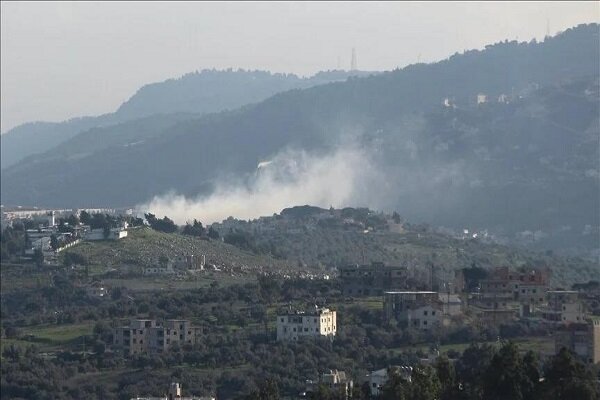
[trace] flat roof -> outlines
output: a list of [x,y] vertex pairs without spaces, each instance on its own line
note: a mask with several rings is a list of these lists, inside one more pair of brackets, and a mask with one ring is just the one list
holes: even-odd
[[385,291],[384,294],[435,294],[439,292],[429,291]]
[[570,290],[548,290],[547,293],[571,293],[576,294],[580,293],[578,291]]

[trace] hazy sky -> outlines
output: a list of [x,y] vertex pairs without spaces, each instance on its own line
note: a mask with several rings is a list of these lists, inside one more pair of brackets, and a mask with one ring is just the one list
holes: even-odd
[[427,62],[445,58],[455,53],[507,39],[540,40],[545,36],[548,22],[551,35],[583,22],[600,22],[600,6],[598,2],[521,2],[492,3],[382,2],[204,2],[95,2],[1,2],[1,132],[24,122],[37,120],[58,121],[77,116],[100,114],[113,111],[144,84],[163,80],[204,68],[244,68],[296,73],[304,75],[337,67],[339,57],[342,68],[349,68],[352,47],[356,47],[359,70],[388,70],[421,60]]

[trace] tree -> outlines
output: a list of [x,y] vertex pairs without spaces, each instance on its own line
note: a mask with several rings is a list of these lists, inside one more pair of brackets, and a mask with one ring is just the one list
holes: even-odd
[[410,383],[403,378],[400,374],[396,373],[395,374],[392,370],[388,370],[388,378],[387,382],[383,385],[380,396],[381,400],[405,400],[409,399],[410,391]]
[[81,211],[79,218],[82,224],[86,225],[90,225],[91,221],[91,217],[89,213],[88,213],[84,210],[85,211]]
[[177,231],[177,227],[173,221],[166,216],[163,217],[163,219],[157,219],[155,215],[151,213],[144,214],[144,215],[148,223],[152,229],[163,232],[168,233],[172,233]]
[[218,231],[211,226],[208,231],[208,237],[215,240],[220,238]]
[[441,399],[452,399],[456,397],[457,393],[456,376],[454,366],[450,362],[448,358],[444,356],[440,356],[436,361],[434,366],[437,375],[440,382],[441,388]]
[[409,398],[412,400],[434,400],[439,398],[440,392],[440,382],[435,372],[435,370],[430,367],[416,367],[413,371],[411,375],[410,394]]
[[482,345],[470,345],[463,353],[456,365],[456,372],[457,380],[467,398],[482,398],[482,375],[487,369],[495,352],[490,345],[484,344]]
[[188,222],[183,229],[182,234],[186,235],[195,236],[199,237],[204,235],[205,234],[205,230],[201,222],[200,222],[195,219],[194,219],[193,223],[191,226]]
[[50,245],[52,249],[56,251],[59,247],[59,242],[57,236],[54,234],[52,234],[50,238]]
[[483,382],[483,388],[484,398],[494,400],[519,400],[524,399],[525,395],[531,393],[538,382],[531,382],[529,376],[527,375],[516,345],[512,342],[508,342],[494,355],[489,366],[485,372]]
[[543,398],[552,398],[558,400],[578,399],[579,400],[596,400],[600,395],[593,374],[566,349],[562,348],[557,355],[553,357],[545,370],[545,377],[542,389]]

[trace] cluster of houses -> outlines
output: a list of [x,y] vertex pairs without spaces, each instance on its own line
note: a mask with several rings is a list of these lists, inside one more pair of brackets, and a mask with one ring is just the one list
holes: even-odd
[[468,316],[481,326],[493,326],[525,320],[530,326],[534,325],[551,327],[555,334],[556,351],[565,346],[587,361],[595,363],[600,362],[600,321],[586,314],[586,305],[582,293],[572,290],[552,290],[549,285],[549,270],[534,268],[517,271],[504,267],[495,268],[486,279],[480,280],[479,290],[474,293],[463,293],[464,286],[462,273],[455,274],[452,282],[436,282],[431,278],[430,286],[433,290],[416,290],[408,287],[408,273],[406,267],[386,266],[380,262],[369,265],[357,265],[340,268],[340,278],[344,294],[355,296],[383,296],[384,322],[398,324],[403,327],[423,331],[431,331],[450,325],[456,317]]
[[[521,320],[531,323],[546,324],[553,327],[556,351],[566,346],[585,362],[600,363],[600,320],[587,317],[585,304],[578,291],[549,290],[549,272],[544,269],[530,269],[514,271],[504,267],[494,269],[486,279],[480,280],[479,290],[474,293],[463,293],[462,274],[455,274],[453,285],[434,284],[431,279],[431,286],[444,287],[446,291],[406,289],[407,275],[406,268],[375,263],[370,265],[344,267],[339,271],[344,293],[354,296],[381,296],[383,300],[383,318],[386,323],[396,323],[408,329],[423,331],[432,331],[453,323],[454,318],[467,316],[482,324],[496,325]],[[159,323],[154,320],[132,320],[128,324],[114,329],[113,347],[127,355],[146,353],[163,353],[173,346],[194,345],[202,336],[202,328],[193,326],[188,320],[169,320]],[[337,333],[337,312],[329,308],[315,306],[308,310],[280,310],[276,317],[276,341],[297,341],[311,337],[325,337],[333,340]],[[306,381],[306,389],[299,397],[308,398],[322,385],[343,394],[345,398],[351,398],[355,385],[353,381],[344,371],[328,370],[320,375],[317,381]],[[410,382],[413,366],[398,365],[372,371],[363,378],[361,384],[368,383],[371,395],[377,398],[391,374],[398,374],[404,379]],[[421,362],[429,363],[436,358],[435,354]]]
[[61,229],[56,220],[58,216],[65,216],[72,215],[79,216],[82,211],[91,212],[105,211],[117,214],[117,210],[99,209],[55,210],[23,209],[16,210],[2,210],[2,227],[10,226],[15,222],[21,220],[32,220],[38,224],[37,228],[26,230],[26,249],[24,253],[26,257],[33,257],[38,253],[42,254],[44,264],[56,264],[58,253],[82,241],[111,240],[118,240],[127,236],[127,225],[125,221],[122,226],[108,229],[93,229],[89,226],[80,224],[73,226],[64,225],[67,229]]

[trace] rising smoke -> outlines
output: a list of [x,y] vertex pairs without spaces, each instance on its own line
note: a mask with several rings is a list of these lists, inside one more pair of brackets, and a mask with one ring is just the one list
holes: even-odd
[[154,197],[149,203],[138,206],[137,210],[148,211],[160,216],[166,215],[177,223],[182,224],[195,218],[205,223],[219,222],[231,216],[240,219],[252,219],[280,212],[283,208],[306,204],[323,207],[332,207],[355,206],[374,203],[371,195],[373,186],[381,179],[381,175],[374,168],[369,156],[364,150],[345,147],[324,156],[316,156],[303,151],[287,150],[279,153],[270,160],[259,162],[255,174],[243,182],[229,182],[218,185],[210,196],[195,198],[189,198],[172,192],[164,195]]

